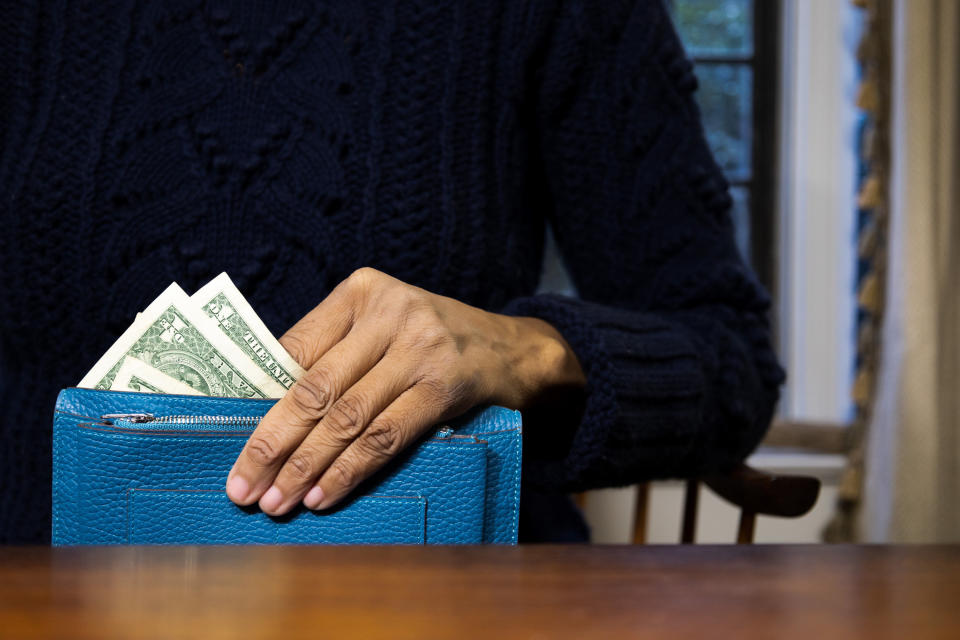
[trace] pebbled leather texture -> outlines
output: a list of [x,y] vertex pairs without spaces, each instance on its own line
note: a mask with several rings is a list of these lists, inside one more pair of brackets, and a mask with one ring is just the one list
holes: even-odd
[[[439,543],[516,543],[520,479],[521,429],[519,413],[498,407],[474,411],[451,424],[453,436],[427,438],[391,462],[386,468],[358,488],[351,500],[331,512],[314,513],[302,508],[282,518],[272,518],[254,508],[239,508],[227,499],[223,491],[226,476],[253,427],[249,422],[234,427],[227,418],[260,418],[276,401],[146,394],[70,388],[60,392],[54,417],[53,538],[54,545],[146,543],[171,544],[280,543]],[[194,416],[190,425],[104,421],[101,415],[147,413],[157,416]]]
[[483,537],[485,542],[503,544],[515,544],[517,539],[520,493],[522,440],[518,433],[520,426],[520,413],[500,406],[469,412],[450,425],[458,434],[471,435],[488,442],[487,461],[487,493]]
[[347,507],[321,516],[303,508],[279,521],[256,509],[240,509],[230,501],[222,490],[151,490],[131,489],[128,493],[128,534],[125,542],[133,544],[413,544],[423,544],[425,540],[426,501],[421,497],[372,496],[359,498]]

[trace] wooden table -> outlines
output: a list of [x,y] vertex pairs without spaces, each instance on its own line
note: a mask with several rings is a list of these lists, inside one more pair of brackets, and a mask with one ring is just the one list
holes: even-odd
[[531,547],[477,547],[252,547],[0,548],[0,637],[235,638],[561,638],[814,638],[960,638],[960,547],[763,546]]

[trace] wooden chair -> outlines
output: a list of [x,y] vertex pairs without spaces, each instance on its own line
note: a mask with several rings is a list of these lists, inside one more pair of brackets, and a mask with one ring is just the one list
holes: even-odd
[[[700,483],[704,483],[716,494],[741,510],[737,538],[737,544],[751,544],[754,540],[756,515],[766,515],[791,518],[803,516],[810,511],[818,498],[821,484],[818,478],[763,472],[742,464],[728,473],[686,481],[680,542],[686,544],[694,543]],[[646,536],[650,483],[640,483],[638,487],[633,532],[633,544],[645,544]],[[580,508],[584,506],[585,494],[581,493],[574,497]]]
[[[686,545],[694,542],[696,526],[699,485],[703,481],[715,494],[741,510],[737,538],[737,544],[749,544],[753,543],[757,514],[791,518],[801,517],[810,511],[818,498],[821,484],[819,478],[763,472],[742,464],[729,472],[714,476],[687,480],[686,485],[680,541]],[[765,446],[819,453],[836,453],[843,454],[847,453],[849,430],[846,425],[834,423],[786,420],[776,419],[764,439]],[[633,539],[634,544],[645,543],[649,492],[649,483],[639,484]]]
[[[763,472],[743,464],[726,474],[687,480],[686,485],[680,541],[685,544],[693,543],[695,536],[699,490],[701,481],[721,498],[741,509],[737,537],[737,544],[751,544],[754,540],[756,515],[766,515],[790,518],[799,517],[809,512],[816,502],[820,489],[820,480],[812,477]],[[634,544],[645,543],[649,483],[638,486],[637,510],[634,525]]]
[[[796,518],[804,515],[812,509],[819,495],[821,484],[819,479],[807,476],[780,474],[756,470],[742,463],[734,469],[724,474],[686,480],[680,542],[686,544],[694,543],[700,483],[704,483],[717,495],[741,510],[737,538],[737,544],[749,544],[753,543],[757,514],[789,518]],[[847,453],[849,428],[842,424],[775,420],[764,441],[766,446],[819,453]],[[650,483],[640,483],[638,487],[633,532],[633,544],[646,543],[646,534]],[[574,496],[581,509],[584,504],[584,493]]]

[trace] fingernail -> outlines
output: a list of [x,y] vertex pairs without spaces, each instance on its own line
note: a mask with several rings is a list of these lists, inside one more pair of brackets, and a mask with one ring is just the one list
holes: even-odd
[[307,508],[312,510],[317,508],[322,501],[324,496],[322,489],[318,486],[314,486],[303,498],[303,503]]
[[274,511],[279,507],[283,500],[283,496],[279,489],[272,485],[265,494],[261,497],[259,504],[262,510],[268,512]]
[[227,481],[226,489],[228,496],[235,501],[242,502],[247,499],[249,492],[249,485],[245,479],[239,475],[235,475]]

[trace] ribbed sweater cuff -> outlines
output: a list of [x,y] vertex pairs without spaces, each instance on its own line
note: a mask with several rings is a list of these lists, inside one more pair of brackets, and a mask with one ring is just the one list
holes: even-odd
[[[566,339],[577,356],[587,378],[585,410],[575,430],[571,445],[562,459],[541,460],[524,458],[526,480],[536,485],[572,492],[593,487],[629,484],[649,478],[681,475],[684,461],[697,437],[706,387],[704,373],[695,346],[683,330],[655,314],[629,311],[550,294],[513,299],[501,312],[509,315],[538,317],[554,326]],[[557,425],[530,424],[525,427],[525,441],[550,437]],[[544,447],[530,446],[533,451]]]

